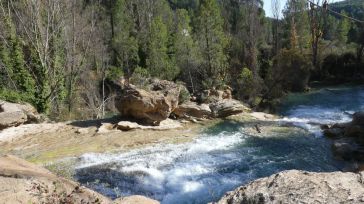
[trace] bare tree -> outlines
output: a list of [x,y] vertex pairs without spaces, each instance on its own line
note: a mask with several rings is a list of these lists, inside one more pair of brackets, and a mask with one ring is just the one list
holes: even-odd
[[[309,9],[310,7],[309,13],[310,23],[311,39],[312,59],[312,63],[316,70],[317,71],[319,71],[319,62],[318,58],[319,50],[319,43],[321,38],[323,34],[323,21],[327,12],[328,11],[324,8],[327,8],[327,1],[325,0],[323,2],[320,0],[313,0],[309,1]],[[322,4],[324,6],[319,6]]]
[[280,20],[281,9],[281,5],[279,0],[272,0],[271,2],[272,10],[274,21],[273,26],[274,26],[273,30],[274,46],[274,54],[276,55],[278,52],[280,48],[280,38],[279,34]]

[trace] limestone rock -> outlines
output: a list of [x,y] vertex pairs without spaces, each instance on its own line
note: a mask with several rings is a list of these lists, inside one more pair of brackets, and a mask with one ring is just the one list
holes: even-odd
[[133,196],[130,196],[116,199],[114,202],[114,204],[157,204],[161,203],[157,201],[143,196],[137,195]]
[[210,108],[208,104],[204,104],[198,105],[197,103],[191,102],[187,102],[178,106],[173,112],[174,114],[180,118],[187,118],[191,117],[200,118],[207,118],[211,117],[212,113]]
[[80,128],[76,130],[75,133],[80,134],[86,134],[90,131],[89,130],[88,128]]
[[0,100],[0,130],[10,127],[17,126],[26,123],[38,122],[40,119],[40,117],[35,108],[29,104],[26,103],[22,104],[12,103]]
[[277,116],[270,114],[269,114],[262,112],[253,112],[249,114],[251,115],[251,116],[259,120],[263,120],[261,121],[268,120],[272,120],[277,119]]
[[182,127],[180,122],[170,119],[166,119],[161,122],[159,126],[154,126],[142,125],[135,122],[125,121],[121,121],[116,125],[117,129],[125,131],[127,131],[135,129],[140,129],[161,130],[165,130],[174,129]]
[[127,131],[134,129],[141,129],[141,126],[135,122],[126,121],[122,121],[117,124],[117,128],[120,130]]
[[77,183],[57,176],[45,169],[13,156],[4,156],[0,158],[0,204],[6,204],[10,203],[14,204],[31,203],[94,203],[107,204],[112,203],[112,201],[98,193],[81,186]]
[[98,128],[97,132],[100,133],[107,133],[113,130],[114,129],[114,125],[110,123],[102,123],[102,125]]
[[133,87],[129,87],[125,88],[121,94],[117,97],[115,101],[115,105],[118,110],[122,116],[127,117],[132,117],[138,119],[147,124],[154,125],[159,125],[160,122],[168,118],[173,110],[178,106],[178,102],[179,98],[180,90],[179,86],[171,82],[165,81],[163,80],[159,81],[157,80],[152,82],[150,86],[146,90],[138,88]]
[[315,173],[293,170],[281,172],[268,177],[256,180],[244,186],[239,187],[235,191],[229,192],[219,201],[216,203],[221,204],[239,204],[262,203],[331,203],[364,203],[364,186],[363,182],[364,178],[364,173],[345,173],[341,172],[323,173]]
[[234,115],[248,111],[249,111],[249,108],[248,108],[239,101],[231,99],[224,99],[210,104],[210,106],[209,106],[214,116],[220,118],[227,117],[233,115]]

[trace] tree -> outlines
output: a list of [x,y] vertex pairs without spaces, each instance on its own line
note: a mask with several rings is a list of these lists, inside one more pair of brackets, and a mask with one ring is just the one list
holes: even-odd
[[311,43],[312,55],[312,63],[317,73],[320,66],[318,57],[319,51],[319,43],[323,35],[323,20],[326,15],[326,10],[319,7],[319,5],[321,1],[319,0],[315,0],[310,3],[309,17],[310,19]]
[[[346,44],[348,40],[348,33],[350,29],[350,23],[348,19],[346,18],[341,18],[337,29],[337,37],[340,43]],[[347,16],[347,13],[343,11],[340,13],[345,16]]]
[[273,47],[274,55],[278,54],[278,50],[280,49],[280,30],[279,32],[280,25],[280,21],[281,5],[279,0],[272,0],[271,2],[273,17],[274,18],[273,23],[273,38],[274,43]]
[[192,92],[195,92],[198,85],[199,85],[197,77],[199,73],[197,71],[200,59],[199,60],[199,55],[196,44],[192,37],[192,29],[190,25],[190,18],[188,14],[187,10],[181,9],[176,10],[176,23],[174,37],[174,46],[176,59],[176,63],[181,73],[183,80],[185,81]]
[[168,47],[169,39],[169,34],[167,28],[167,26],[163,23],[162,18],[159,16],[152,21],[151,29],[149,37],[148,46],[148,53],[146,61],[147,65],[147,69],[148,69],[151,76],[160,78],[164,79],[173,80],[177,75],[179,71],[175,65],[173,58],[170,58],[169,53]]
[[126,85],[129,85],[129,79],[135,69],[138,65],[139,61],[138,50],[138,43],[136,38],[135,38],[133,30],[134,26],[133,20],[126,3],[125,0],[116,0],[116,1],[112,9],[113,17],[113,21],[112,28],[113,32],[111,45],[116,57],[116,65],[122,68],[126,81]]
[[303,53],[304,49],[309,48],[310,39],[309,34],[310,30],[309,29],[309,22],[307,10],[308,10],[306,0],[288,0],[285,8],[283,12],[285,19],[286,34],[290,47],[292,48],[294,47],[299,49]]
[[[24,57],[23,50],[23,46],[21,40],[17,34],[16,28],[9,14],[6,14],[2,9],[2,15],[4,26],[5,31],[6,29],[6,41],[0,44],[0,59],[2,62],[1,64],[5,72],[8,76],[12,82],[13,88],[23,95],[23,100],[34,103],[35,83],[34,79],[31,74],[30,70],[26,67],[26,63]],[[9,9],[9,3],[8,6]]]
[[226,49],[230,40],[224,32],[223,27],[223,21],[222,17],[220,13],[220,9],[216,1],[217,0],[202,0],[199,6],[196,22],[196,39],[202,54],[202,70],[201,70],[204,80],[211,79],[211,81],[206,81],[208,84],[208,86],[215,86],[224,81],[226,76],[227,66],[227,59]]

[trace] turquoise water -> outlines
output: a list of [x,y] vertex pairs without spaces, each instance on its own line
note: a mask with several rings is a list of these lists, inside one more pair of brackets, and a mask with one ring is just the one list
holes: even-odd
[[321,136],[317,126],[322,123],[350,120],[351,113],[362,108],[364,104],[363,97],[364,91],[363,87],[350,88],[324,89],[308,94],[297,94],[289,96],[284,102],[280,112],[284,118],[276,121],[259,123],[263,131],[260,135],[251,129],[256,123],[245,123],[233,121],[225,121],[207,130],[199,137],[192,142],[183,144],[159,144],[154,146],[122,153],[108,154],[86,154],[79,158],[77,168],[76,179],[101,193],[112,198],[136,194],[149,196],[164,203],[205,203],[217,200],[226,192],[255,179],[267,176],[283,170],[295,169],[322,172],[336,171],[342,169],[344,164],[334,159],[331,152],[330,141]]

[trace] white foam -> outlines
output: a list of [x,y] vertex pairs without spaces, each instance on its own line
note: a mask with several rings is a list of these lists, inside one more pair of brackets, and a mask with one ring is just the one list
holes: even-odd
[[319,125],[349,122],[351,119],[350,113],[355,112],[350,110],[345,111],[335,108],[327,108],[319,106],[310,106],[300,105],[294,108],[293,108],[288,112],[287,116],[281,119],[275,120],[282,124],[290,124],[294,126],[299,127],[308,131],[312,133],[317,137],[322,136],[322,132]]
[[[214,153],[220,151],[227,151],[234,148],[243,141],[245,136],[241,133],[229,134],[223,132],[218,135],[213,137],[205,135],[197,139],[191,143],[183,144],[164,144],[119,154],[104,154],[90,153],[80,156],[78,169],[99,165],[113,163],[117,163],[115,170],[124,173],[143,172],[146,176],[139,180],[143,188],[155,193],[154,197],[162,200],[162,203],[182,203],[201,193],[205,194],[205,198],[210,196],[209,185],[212,185],[218,178],[220,184],[227,183],[221,188],[227,188],[233,185],[238,185],[241,179],[234,180],[221,176],[220,179],[218,174],[214,176],[215,178],[210,181],[201,179],[204,175],[213,174],[216,170],[216,165],[222,164],[230,159],[235,159],[239,156],[228,151],[226,155],[223,153]],[[161,195],[157,194],[161,191]],[[167,192],[164,196],[165,190]]]

